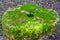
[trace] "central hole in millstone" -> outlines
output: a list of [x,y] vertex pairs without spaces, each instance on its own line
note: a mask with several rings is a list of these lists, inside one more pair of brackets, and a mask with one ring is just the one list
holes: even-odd
[[28,17],[33,17],[35,15],[31,14],[27,14]]

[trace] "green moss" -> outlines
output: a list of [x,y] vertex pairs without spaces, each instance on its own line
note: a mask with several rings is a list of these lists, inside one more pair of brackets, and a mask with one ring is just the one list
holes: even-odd
[[[21,39],[22,40],[24,37],[25,36],[29,37],[28,36],[32,39],[29,40],[35,40],[36,39],[37,40],[38,38],[37,34],[38,36],[39,33],[43,33],[41,34],[48,32],[46,31],[51,31],[51,30],[53,26],[51,25],[56,21],[56,17],[57,19],[58,17],[55,11],[50,9],[44,8],[35,4],[25,4],[19,7],[16,7],[12,9],[10,9],[7,11],[5,12],[7,13],[3,15],[2,20],[3,31],[5,32],[4,27],[4,24],[6,28],[5,29],[8,30],[7,27],[11,30],[8,31],[13,35],[16,40],[20,40]],[[35,38],[34,36],[35,34]],[[8,25],[7,26],[7,24],[8,24]],[[34,37],[34,38],[33,39],[33,37]],[[11,37],[11,39],[12,39],[12,38]]]

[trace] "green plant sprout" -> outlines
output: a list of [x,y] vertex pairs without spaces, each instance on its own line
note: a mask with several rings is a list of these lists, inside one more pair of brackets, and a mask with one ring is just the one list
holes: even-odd
[[[11,8],[6,11],[2,17],[2,29],[3,29],[3,32],[6,35],[6,37],[8,37],[10,40],[25,40],[26,39],[26,40],[38,40],[40,38],[38,37],[40,33],[42,36],[45,36],[43,34],[46,34],[48,32],[48,33],[51,32],[51,35],[53,32],[52,29],[57,28],[56,24],[58,23],[56,22],[58,20],[58,14],[52,9],[43,8],[42,6],[39,6],[35,4],[25,4],[21,6],[18,6],[14,8]],[[56,22],[56,23],[55,22]],[[54,24],[54,25],[53,25]]]

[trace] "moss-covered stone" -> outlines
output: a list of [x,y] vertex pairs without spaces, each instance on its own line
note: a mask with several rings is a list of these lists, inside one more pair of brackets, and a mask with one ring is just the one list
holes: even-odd
[[[3,28],[3,32],[8,38],[10,38],[10,40],[14,39],[13,40],[24,40],[24,38],[28,40],[38,40],[38,35],[41,34],[43,36],[44,33],[47,33],[48,31],[51,32],[51,29],[53,29],[53,23],[54,25],[58,23],[56,22],[58,17],[57,13],[53,10],[51,9],[44,8],[42,6],[39,6],[35,4],[24,4],[25,5],[19,6],[19,7],[16,7],[12,9],[9,9],[6,11],[5,14],[2,16],[2,28]],[[55,21],[56,23],[54,24]],[[54,26],[56,28],[56,26]],[[52,32],[53,33],[53,32]]]

